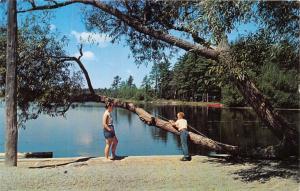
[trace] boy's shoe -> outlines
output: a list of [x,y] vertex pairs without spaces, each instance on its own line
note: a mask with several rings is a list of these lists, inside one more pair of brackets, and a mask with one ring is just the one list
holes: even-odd
[[182,161],[191,161],[191,156],[187,157],[183,157],[179,160]]

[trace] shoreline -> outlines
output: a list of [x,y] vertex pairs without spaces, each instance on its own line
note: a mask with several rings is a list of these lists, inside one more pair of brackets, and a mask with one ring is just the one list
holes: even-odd
[[263,160],[254,162],[249,161],[245,162],[229,161],[225,159],[207,157],[205,156],[193,156],[192,161],[184,162],[179,161],[181,155],[168,155],[164,156],[125,156],[120,160],[104,162],[102,157],[93,158],[87,157],[41,159],[22,159],[18,161],[18,167],[5,167],[3,161],[0,161],[0,181],[2,184],[1,189],[8,190],[103,190],[298,190],[299,186],[299,166],[296,164],[284,164],[279,161],[267,161]]
[[[217,109],[252,109],[252,107],[247,106],[241,107],[235,106],[237,107],[229,107],[220,102],[192,102],[188,101],[172,100],[162,100],[148,101],[144,101],[130,100],[118,98],[114,98],[114,99],[118,99],[124,102],[131,102],[137,105],[144,105],[163,106],[192,106],[209,107],[209,105],[218,104],[222,104],[222,107],[218,107]],[[300,108],[273,108],[276,110],[289,110],[300,111]],[[88,103],[88,102],[84,103],[74,103],[76,104],[89,107],[89,104],[85,104]],[[92,103],[96,103],[98,102],[94,102]],[[102,104],[104,103],[100,103],[98,104]],[[212,107],[210,108],[214,108],[216,107]]]

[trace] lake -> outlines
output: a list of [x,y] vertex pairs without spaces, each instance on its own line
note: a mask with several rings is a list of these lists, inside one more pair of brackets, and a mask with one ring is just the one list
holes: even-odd
[[[93,103],[87,103],[71,109],[66,113],[66,118],[60,117],[53,118],[46,115],[41,115],[38,119],[26,122],[26,129],[19,129],[19,135],[18,152],[39,152],[52,151],[55,157],[96,156],[104,156],[103,152],[105,144],[101,122],[104,109],[103,104]],[[262,124],[255,114],[252,109],[215,108],[211,108],[196,106],[158,106],[142,105],[146,110],[156,116],[162,116],[169,119],[174,119],[177,112],[183,111],[186,115],[189,125],[211,138],[215,140],[229,144],[240,146],[244,151],[259,146],[264,146],[278,143],[278,140],[266,126]],[[143,155],[181,155],[180,140],[178,136],[155,127],[146,125],[140,121],[138,116],[120,108],[115,108],[112,114],[119,143],[117,150],[117,154],[122,156]],[[299,110],[279,110],[280,113],[285,116],[290,124],[299,128]],[[5,134],[4,123],[5,123],[4,116],[5,112],[3,104],[0,107],[0,145],[0,152],[4,152],[4,139]],[[198,145],[190,144],[189,149],[192,154],[199,154],[206,155],[208,151],[201,149]]]

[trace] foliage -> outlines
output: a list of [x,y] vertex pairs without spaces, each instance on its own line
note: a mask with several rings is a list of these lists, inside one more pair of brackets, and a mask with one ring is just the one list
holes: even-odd
[[151,80],[147,75],[145,76],[144,77],[141,84],[141,88],[145,90],[145,92],[147,92],[148,93],[151,89]]
[[126,86],[130,88],[134,87],[136,85],[133,84],[133,80],[134,80],[131,74],[128,78],[128,80],[126,82]]
[[172,88],[175,92],[175,98],[185,100],[199,101],[203,100],[203,95],[207,93],[216,96],[216,100],[220,98],[220,91],[216,84],[217,82],[215,76],[208,73],[210,68],[214,65],[214,62],[204,58],[200,57],[193,53],[189,53],[181,57],[177,63],[176,63],[172,72],[173,73],[171,83]]
[[[299,51],[295,46],[287,41],[283,41],[279,43],[274,43],[272,38],[267,33],[269,32],[262,30],[258,33],[249,35],[240,39],[232,45],[232,49],[236,58],[239,63],[243,64],[243,68],[247,73],[248,75],[252,77],[260,90],[262,90],[269,99],[274,107],[283,107],[290,108],[299,107],[299,95],[298,91],[299,73],[298,69],[299,61]],[[235,88],[230,85],[230,81],[226,81],[229,85],[222,86],[222,95],[224,103],[230,106],[240,106],[245,105],[245,102]]]
[[[136,86],[133,82],[134,80],[132,75],[130,75],[126,81],[120,81],[121,79],[118,75],[113,78],[113,82],[111,88],[107,89],[100,89],[96,90],[96,94],[97,93],[111,97],[126,99],[145,100],[149,100],[151,99],[148,93],[150,93],[150,89],[147,89],[149,90],[143,88],[139,89]],[[149,88],[147,84],[146,86]]]
[[[57,37],[54,33],[50,33],[48,25],[35,25],[34,18],[28,18],[19,29],[18,34],[18,57],[17,74],[18,78],[17,95],[19,113],[19,124],[22,125],[25,120],[37,118],[39,114],[43,113],[52,116],[63,115],[70,105],[72,97],[81,92],[82,80],[80,72],[76,72],[72,67],[72,63],[62,61],[58,57],[66,55],[63,48],[66,44],[65,38],[57,39]],[[0,37],[0,62],[1,88],[2,94],[4,94],[5,88],[5,70],[6,63],[5,59],[6,49],[6,30],[2,27]]]
[[274,41],[288,40],[290,44],[292,44],[296,46],[299,45],[299,22],[300,8],[299,10],[300,5],[298,1],[259,1],[257,8],[258,8],[257,12],[261,19],[260,21],[261,25],[270,31],[270,35]]
[[165,60],[158,63],[155,63],[152,67],[152,69],[149,75],[150,77],[151,83],[154,84],[154,90],[156,97],[170,99],[172,94],[171,92],[173,92],[169,83],[170,83],[171,78],[170,63],[166,58]]
[[113,82],[111,86],[112,86],[112,89],[116,89],[115,90],[119,88],[121,81],[121,77],[117,75],[117,76],[114,77]]

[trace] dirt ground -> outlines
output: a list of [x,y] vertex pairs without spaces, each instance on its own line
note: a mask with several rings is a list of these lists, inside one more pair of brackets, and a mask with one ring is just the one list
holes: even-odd
[[129,157],[123,157],[119,160],[105,162],[102,158],[71,158],[49,159],[20,159],[18,162],[18,167],[5,167],[3,160],[0,160],[0,190],[198,190],[256,190],[299,190],[299,165],[298,161],[291,162],[277,161],[236,161],[214,158],[210,158],[203,156],[194,156],[192,161],[186,162],[179,161],[180,156],[146,156],[136,157],[133,156]]

